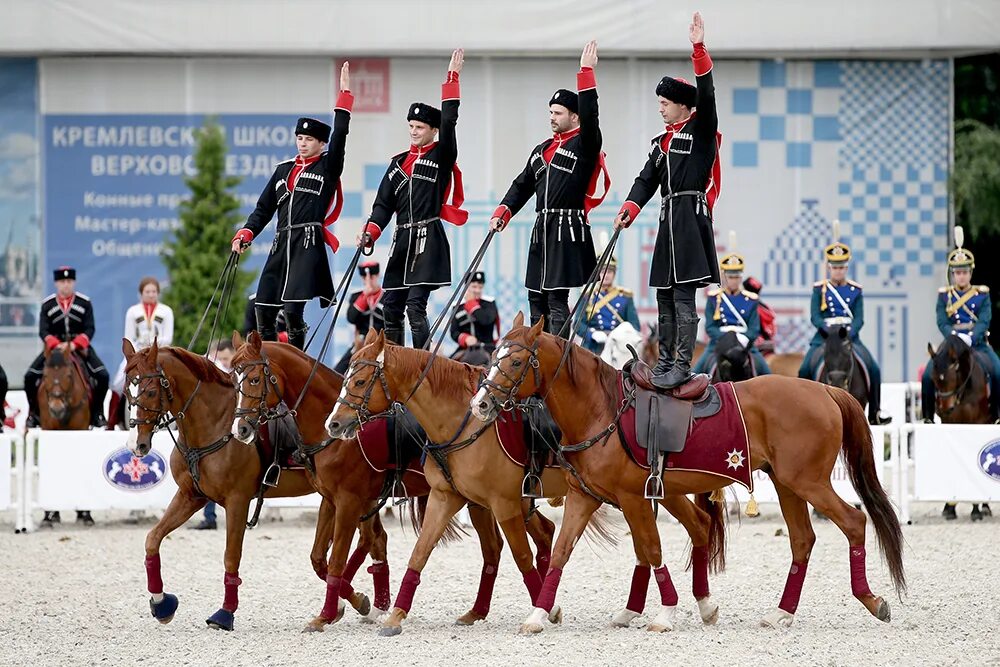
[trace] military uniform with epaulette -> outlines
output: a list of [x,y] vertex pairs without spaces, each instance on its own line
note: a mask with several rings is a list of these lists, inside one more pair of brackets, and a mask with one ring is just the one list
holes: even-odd
[[[958,336],[979,355],[979,359],[985,363],[990,383],[990,411],[992,421],[1000,417],[1000,358],[989,343],[989,331],[992,315],[992,306],[988,286],[971,284],[964,290],[959,290],[953,283],[938,290],[936,312],[937,326],[943,337]],[[934,421],[936,393],[932,377],[933,365],[929,359],[921,379],[922,415],[925,421]],[[955,269],[967,269],[971,272],[974,267],[974,256],[969,250],[959,247],[950,253],[948,260],[949,274]]]
[[[604,348],[609,334],[621,325],[627,322],[638,332],[641,327],[632,291],[616,285],[605,288],[600,288],[589,301],[586,307],[586,318],[580,323],[577,333],[581,338],[581,345],[595,354],[600,355]],[[617,271],[617,260],[612,256],[609,267],[612,270]]]

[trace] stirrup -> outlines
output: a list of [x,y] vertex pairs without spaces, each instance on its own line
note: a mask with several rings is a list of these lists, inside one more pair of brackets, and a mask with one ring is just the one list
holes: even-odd
[[527,473],[523,479],[522,483],[521,494],[522,498],[528,498],[537,499],[544,498],[541,478],[537,474],[531,473]]
[[644,498],[648,500],[660,500],[664,498],[664,489],[662,480],[659,475],[651,472],[646,481],[644,487]]
[[270,487],[277,487],[280,475],[280,466],[276,463],[272,463],[268,468],[265,473],[262,481],[263,485]]

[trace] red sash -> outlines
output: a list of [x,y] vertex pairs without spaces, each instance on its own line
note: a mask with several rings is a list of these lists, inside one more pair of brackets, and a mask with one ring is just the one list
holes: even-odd
[[454,189],[451,204],[445,203],[441,207],[440,218],[456,226],[462,226],[468,221],[469,212],[461,208],[464,202],[464,190],[462,178],[462,173],[456,162],[453,166],[452,173],[452,178],[447,187],[445,193],[444,201],[447,202],[450,194],[452,194],[452,181],[454,184]]
[[327,245],[336,253],[339,248],[340,242],[334,234],[328,228],[337,221],[341,213],[343,205],[343,199],[342,182],[338,180],[333,198],[327,215],[323,223],[323,229],[324,239]]

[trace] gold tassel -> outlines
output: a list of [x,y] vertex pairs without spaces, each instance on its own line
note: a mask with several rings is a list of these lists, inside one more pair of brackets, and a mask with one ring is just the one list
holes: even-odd
[[709,500],[712,502],[719,503],[723,502],[724,498],[724,492],[722,488],[714,490],[710,493]]
[[758,504],[755,499],[751,492],[750,498],[746,505],[745,512],[746,516],[751,518],[759,516],[760,512],[759,511]]

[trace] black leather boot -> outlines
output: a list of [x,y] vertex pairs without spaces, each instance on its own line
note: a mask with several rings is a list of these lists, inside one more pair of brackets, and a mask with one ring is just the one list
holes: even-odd
[[426,316],[414,315],[408,314],[413,346],[414,349],[423,349],[428,341],[429,335],[429,323]]
[[287,327],[288,343],[300,350],[304,350],[306,337],[309,328],[304,319],[303,314],[285,312],[285,318]]
[[273,342],[277,341],[277,317],[281,307],[257,305],[255,308],[257,323],[257,330],[263,341],[269,341]]
[[673,369],[676,353],[676,327],[675,314],[662,309],[657,319],[658,359],[652,370],[653,376],[663,376],[667,374]]
[[[673,367],[667,374],[653,377],[652,383],[657,389],[669,390],[683,385],[694,377],[691,367],[699,319],[696,314],[678,312],[675,343],[676,347],[676,354]],[[681,311],[681,307],[678,303],[678,311]]]
[[387,324],[383,329],[386,340],[401,346],[404,345],[405,337],[405,332],[402,326],[390,326]]

